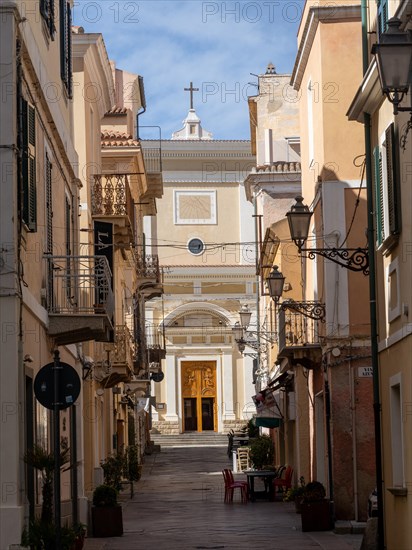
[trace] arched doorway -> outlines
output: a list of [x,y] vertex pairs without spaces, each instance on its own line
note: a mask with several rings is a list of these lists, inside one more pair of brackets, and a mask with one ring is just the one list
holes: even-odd
[[194,431],[200,432],[205,431],[217,431],[216,383],[216,361],[182,361],[181,365],[182,387],[183,411],[183,432]]

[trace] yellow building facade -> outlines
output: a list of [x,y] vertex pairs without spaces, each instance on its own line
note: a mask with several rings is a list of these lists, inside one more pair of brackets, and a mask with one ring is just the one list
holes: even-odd
[[[381,542],[389,550],[408,548],[412,545],[410,525],[412,514],[410,498],[411,460],[411,444],[408,436],[410,423],[408,404],[411,399],[411,353],[412,339],[410,317],[412,290],[410,279],[411,268],[410,237],[412,229],[411,212],[411,164],[412,156],[411,133],[406,133],[408,113],[394,114],[394,108],[384,97],[380,84],[376,60],[371,51],[373,44],[380,41],[383,33],[388,30],[387,21],[394,17],[399,18],[401,32],[411,28],[410,2],[404,1],[370,3],[364,14],[364,75],[348,111],[348,118],[367,125],[366,134],[369,138],[367,153],[372,164],[369,183],[375,206],[373,219],[374,251],[376,266],[377,330],[377,377],[379,394],[376,402],[380,412],[381,442],[377,452],[381,455],[382,469],[377,476],[381,481],[383,533],[384,537]],[[410,100],[406,98],[400,106],[407,107]]]
[[[182,130],[175,132],[171,140],[162,140],[162,157],[164,181],[164,196],[158,205],[158,214],[146,231],[146,243],[153,243],[161,266],[164,295],[150,302],[147,319],[155,330],[165,335],[166,355],[162,360],[163,382],[152,382],[152,392],[155,397],[152,412],[153,430],[165,434],[176,434],[186,432],[223,432],[244,425],[250,416],[248,410],[254,390],[253,383],[253,358],[240,355],[233,338],[232,328],[239,319],[238,312],[242,304],[249,304],[255,311],[256,291],[255,260],[255,240],[253,211],[245,200],[242,182],[253,161],[247,141],[213,140],[211,134],[203,129],[195,110],[191,109],[183,123]],[[150,142],[143,142],[143,148],[150,147]]]

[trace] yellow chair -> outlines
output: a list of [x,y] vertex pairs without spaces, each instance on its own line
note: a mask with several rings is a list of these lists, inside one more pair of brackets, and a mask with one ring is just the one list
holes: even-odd
[[240,472],[247,470],[249,470],[251,466],[250,461],[250,448],[248,447],[239,447],[237,450],[237,471]]

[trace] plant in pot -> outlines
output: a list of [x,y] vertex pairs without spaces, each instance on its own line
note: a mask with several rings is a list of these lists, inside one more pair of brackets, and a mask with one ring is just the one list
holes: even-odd
[[262,435],[257,438],[251,443],[250,448],[250,458],[253,465],[255,469],[260,470],[267,468],[273,468],[274,454],[274,447],[272,439],[266,435]]
[[[31,519],[27,528],[25,528],[22,534],[22,546],[28,547],[41,550],[52,550],[55,548],[56,532],[53,515],[53,487],[55,463],[55,457],[54,452],[50,452],[39,445],[34,445],[25,453],[24,460],[27,465],[37,470],[41,473],[42,481],[42,504],[40,517]],[[72,527],[61,526],[61,550],[71,550],[75,540],[75,533]],[[59,455],[59,466],[62,471],[70,459],[70,450],[67,444],[67,440],[62,439]],[[66,470],[70,467],[66,466]]]
[[125,457],[123,453],[117,452],[116,454],[110,455],[104,460],[100,463],[103,470],[104,484],[113,487],[116,491],[120,491],[121,487],[121,479],[122,479],[125,467]]
[[122,507],[117,503],[117,492],[115,488],[108,485],[100,485],[94,490],[93,495],[92,520],[93,524],[93,531],[94,537],[109,537],[122,536],[123,534]]
[[302,531],[321,531],[330,530],[333,526],[332,518],[329,499],[326,499],[326,492],[323,484],[317,481],[312,481],[304,487],[301,509]]
[[299,480],[299,485],[294,487],[287,490],[284,496],[283,501],[290,502],[294,502],[295,506],[296,513],[301,513],[301,505],[303,500],[303,496],[305,489],[305,481],[302,475]]
[[81,523],[78,523],[73,525],[73,530],[75,537],[74,544],[72,548],[72,550],[82,550],[83,548],[87,530],[87,526]]

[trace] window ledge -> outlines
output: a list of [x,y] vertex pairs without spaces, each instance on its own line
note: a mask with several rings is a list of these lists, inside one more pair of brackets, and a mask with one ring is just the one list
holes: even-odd
[[390,487],[386,489],[393,495],[396,496],[406,497],[408,493],[408,489],[405,487]]
[[381,252],[383,256],[388,256],[397,245],[399,240],[399,234],[394,233],[387,237],[383,242],[378,248],[379,252]]

